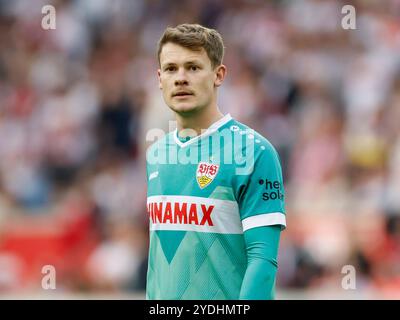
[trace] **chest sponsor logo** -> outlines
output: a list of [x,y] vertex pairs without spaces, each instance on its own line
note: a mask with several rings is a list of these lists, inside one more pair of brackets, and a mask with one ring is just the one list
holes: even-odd
[[148,203],[147,208],[151,219],[153,223],[159,223],[163,224],[167,223],[174,224],[181,224],[185,225],[189,224],[196,225],[204,225],[213,226],[214,224],[211,215],[214,209],[214,205],[210,205],[191,203],[168,202],[160,202]]
[[211,164],[204,162],[200,162],[197,168],[196,175],[196,177],[198,184],[201,189],[203,189],[209,185],[215,178],[218,173],[219,169],[219,165],[215,164]]
[[160,196],[151,196],[147,198],[147,209],[150,220],[150,231],[164,230],[175,231],[186,231],[229,234],[243,234],[242,223],[240,217],[238,205],[236,201],[225,200],[188,196],[158,195]]

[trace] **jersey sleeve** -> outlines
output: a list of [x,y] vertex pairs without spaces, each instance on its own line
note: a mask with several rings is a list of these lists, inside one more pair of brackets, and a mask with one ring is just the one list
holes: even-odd
[[257,146],[257,155],[254,162],[254,167],[251,173],[243,178],[241,186],[241,191],[238,201],[241,218],[244,232],[249,229],[263,226],[276,225],[280,225],[282,229],[286,228],[285,202],[284,193],[284,189],[281,166],[279,156],[274,147],[268,143],[264,143],[260,146]]
[[248,259],[248,263],[245,275],[242,284],[239,299],[250,300],[266,300],[274,299],[275,295],[275,283],[278,264],[277,260],[280,236],[281,229],[277,226],[265,226],[263,227],[250,229],[244,232],[244,236],[246,247],[246,251]]

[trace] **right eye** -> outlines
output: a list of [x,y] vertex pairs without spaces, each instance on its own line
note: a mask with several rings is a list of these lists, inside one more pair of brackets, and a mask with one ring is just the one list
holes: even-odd
[[170,72],[175,70],[175,67],[174,66],[170,66],[166,68],[165,71],[169,71]]

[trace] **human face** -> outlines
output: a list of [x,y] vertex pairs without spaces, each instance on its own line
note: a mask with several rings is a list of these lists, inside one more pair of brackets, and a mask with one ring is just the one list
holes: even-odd
[[212,69],[211,61],[203,47],[198,51],[194,51],[174,43],[166,43],[162,48],[160,55],[160,69],[158,69],[159,86],[162,91],[165,102],[173,111],[181,115],[192,114],[216,105],[216,88],[222,83],[225,73],[225,66],[222,65]]

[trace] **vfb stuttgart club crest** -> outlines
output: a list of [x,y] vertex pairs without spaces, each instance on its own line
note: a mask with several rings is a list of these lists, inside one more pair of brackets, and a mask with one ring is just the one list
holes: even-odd
[[213,181],[217,174],[219,169],[219,165],[206,163],[204,162],[200,162],[198,166],[196,175],[197,181],[201,189],[205,188],[207,186]]

